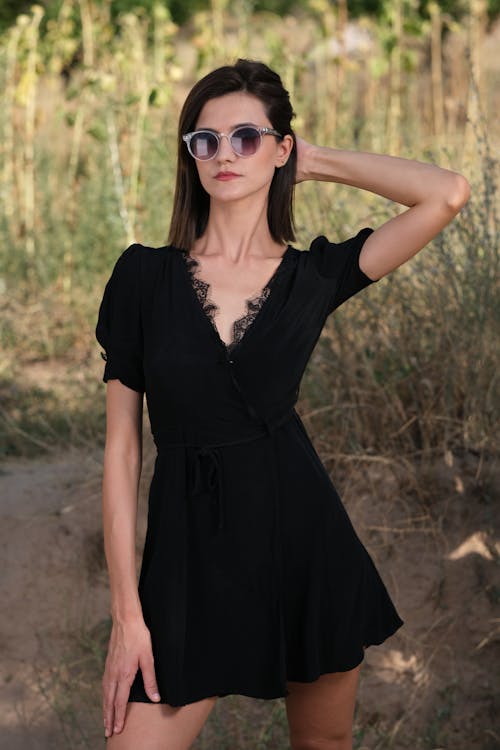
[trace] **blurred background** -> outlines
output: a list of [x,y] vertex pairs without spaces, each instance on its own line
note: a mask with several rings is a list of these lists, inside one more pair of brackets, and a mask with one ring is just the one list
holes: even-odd
[[[298,409],[360,535],[380,569],[406,625],[390,642],[367,652],[355,720],[355,749],[404,748],[491,750],[500,746],[499,707],[494,678],[499,630],[499,546],[494,509],[499,486],[498,268],[499,264],[500,0],[352,0],[47,0],[37,5],[17,0],[0,0],[0,531],[4,588],[1,625],[0,744],[10,750],[102,747],[100,683],[110,625],[108,591],[100,523],[100,489],[105,423],[104,363],[94,333],[100,299],[116,258],[133,241],[156,247],[166,243],[175,178],[177,120],[184,98],[195,81],[214,67],[245,57],[263,60],[279,73],[294,102],[296,133],[320,145],[387,153],[432,162],[464,173],[472,184],[472,197],[457,219],[413,260],[355,298],[328,319],[304,377]],[[296,186],[297,247],[305,250],[318,233],[340,241],[366,226],[376,227],[402,208],[374,195],[336,184],[307,182]],[[206,750],[288,749],[284,703],[231,696],[219,700],[194,748]],[[140,565],[154,452],[145,413],[145,446],[137,550]]]

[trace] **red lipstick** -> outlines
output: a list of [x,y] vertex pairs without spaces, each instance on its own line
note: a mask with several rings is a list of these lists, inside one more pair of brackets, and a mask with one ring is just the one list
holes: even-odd
[[222,172],[222,171],[215,175],[215,179],[217,179],[223,181],[229,180],[242,176],[235,173],[229,172]]

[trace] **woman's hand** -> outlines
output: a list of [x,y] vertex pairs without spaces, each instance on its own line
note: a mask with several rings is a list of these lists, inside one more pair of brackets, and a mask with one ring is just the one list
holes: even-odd
[[303,139],[303,138],[296,136],[297,158],[296,178],[294,182],[298,183],[310,179],[309,157],[314,146]]
[[126,623],[113,623],[102,682],[103,690],[103,713],[105,732],[105,737],[109,737],[115,732],[120,732],[123,728],[130,689],[139,667],[142,673],[145,690],[150,699],[156,702],[160,700],[154,669],[154,663],[150,633],[143,620],[139,618]]

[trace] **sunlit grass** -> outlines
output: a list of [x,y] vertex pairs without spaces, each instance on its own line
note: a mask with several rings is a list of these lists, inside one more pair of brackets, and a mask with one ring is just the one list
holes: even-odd
[[[491,451],[498,426],[498,388],[493,343],[498,330],[497,294],[499,232],[494,133],[480,107],[482,101],[493,107],[495,99],[483,74],[479,90],[470,74],[478,74],[476,53],[466,55],[472,32],[480,39],[481,22],[473,16],[447,36],[447,49],[432,47],[432,55],[443,55],[451,72],[437,83],[455,98],[436,119],[436,85],[429,90],[425,60],[428,29],[416,40],[398,31],[401,56],[386,55],[382,30],[366,19],[358,24],[360,51],[331,55],[327,41],[342,38],[334,11],[326,3],[311,3],[311,13],[281,20],[269,13],[248,17],[253,33],[245,35],[236,17],[215,3],[212,13],[200,13],[182,34],[160,8],[152,18],[127,14],[120,19],[120,35],[113,35],[103,10],[86,19],[86,35],[79,41],[72,3],[67,2],[43,39],[38,37],[39,14],[26,15],[0,41],[0,130],[2,137],[0,152],[0,343],[3,354],[0,366],[0,455],[31,454],[74,442],[103,440],[103,393],[100,380],[103,364],[94,335],[98,304],[114,261],[131,240],[158,247],[166,241],[175,177],[175,133],[179,108],[192,81],[212,67],[243,53],[266,60],[282,74],[297,111],[296,130],[307,138],[326,145],[396,152],[464,171],[473,183],[473,197],[462,213],[420,256],[352,301],[328,321],[303,385],[301,406],[315,413],[313,428],[333,435],[337,453],[402,453],[414,456],[448,449]],[[305,183],[296,187],[297,246],[305,249],[316,234],[343,239],[367,225],[376,227],[399,209],[378,197],[335,184]],[[70,64],[81,41],[84,63]],[[410,48],[412,64],[400,69]],[[395,73],[405,85],[395,91]]]

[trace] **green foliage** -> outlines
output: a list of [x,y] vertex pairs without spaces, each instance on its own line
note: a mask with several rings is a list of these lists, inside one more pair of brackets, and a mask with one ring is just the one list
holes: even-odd
[[[47,27],[48,21],[57,17],[62,4],[63,0],[0,0],[0,34],[15,23],[16,18],[21,14],[29,14],[32,6],[36,4],[41,6],[44,10],[44,14],[41,27],[43,33]],[[75,17],[79,14],[75,12]]]
[[0,3],[0,33],[14,22],[17,16],[22,13],[28,12],[30,7],[33,3],[29,0],[3,0]]
[[350,15],[356,17],[363,15],[370,15],[379,16],[381,13],[383,8],[384,0],[349,0],[348,5],[348,10]]
[[[175,22],[181,24],[189,20],[193,14],[200,10],[207,10],[210,6],[210,0],[161,0],[161,4],[167,8]],[[133,11],[138,7],[142,7],[150,14],[155,4],[158,4],[158,0],[112,0],[111,5],[112,18],[116,20],[120,13]]]
[[[154,6],[159,2],[168,9],[174,22],[178,24],[183,24],[190,20],[194,14],[201,10],[208,11],[211,7],[211,0],[94,0],[96,5],[106,3],[110,8],[111,17],[115,25],[120,14],[142,8],[147,14],[151,14]],[[282,15],[300,11],[307,12],[310,8],[310,0],[246,0],[241,1],[249,11],[267,11]],[[392,0],[347,0],[348,15],[353,18],[365,15],[381,18],[389,5],[393,5]],[[0,33],[14,23],[17,16],[21,13],[27,13],[33,4],[33,0],[0,0]],[[467,0],[438,0],[438,4],[444,14],[453,19],[460,20],[468,13],[470,4]],[[42,27],[44,29],[48,20],[56,18],[63,0],[37,0],[45,8],[45,15]],[[417,17],[421,19],[428,18],[428,0],[416,0],[415,9]],[[488,0],[487,7],[490,21],[500,14],[500,0]],[[330,0],[331,6],[335,7],[336,3]]]

